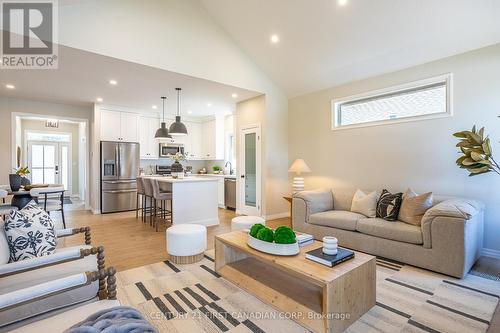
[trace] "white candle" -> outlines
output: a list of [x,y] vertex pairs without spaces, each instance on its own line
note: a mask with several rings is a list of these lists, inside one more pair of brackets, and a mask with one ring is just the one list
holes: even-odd
[[327,255],[336,255],[338,251],[338,242],[337,238],[329,236],[325,236],[324,238],[323,236],[323,253]]

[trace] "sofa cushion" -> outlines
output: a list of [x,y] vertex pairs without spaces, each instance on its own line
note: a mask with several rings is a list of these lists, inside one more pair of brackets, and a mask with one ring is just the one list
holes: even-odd
[[4,227],[10,250],[10,262],[49,255],[55,252],[57,243],[57,239],[55,233],[54,224],[49,215],[33,201],[32,201],[19,211],[12,211],[7,220]]
[[376,218],[381,218],[388,221],[397,221],[399,212],[401,206],[402,198],[403,194],[401,193],[391,194],[388,190],[384,189],[377,203],[376,214]]
[[432,207],[433,203],[433,193],[429,192],[421,195],[416,194],[412,189],[406,189],[408,190],[404,193],[398,219],[403,222],[419,226],[421,225],[421,221],[423,216],[428,209]]
[[378,196],[376,191],[367,194],[361,190],[358,189],[354,195],[352,202],[351,211],[357,213],[365,215],[367,217],[376,217],[377,200]]
[[356,225],[358,220],[365,217],[364,215],[348,211],[330,210],[332,211],[323,212],[310,215],[309,223],[317,225],[337,228],[346,230],[355,231],[356,229]]
[[421,228],[417,226],[412,225],[399,221],[389,222],[379,218],[363,218],[358,221],[357,224],[356,230],[362,233],[382,238],[415,244],[423,244],[423,238]]

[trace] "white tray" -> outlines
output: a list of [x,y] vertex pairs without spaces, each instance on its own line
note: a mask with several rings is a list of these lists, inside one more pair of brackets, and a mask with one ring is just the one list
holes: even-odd
[[290,256],[297,255],[300,251],[298,243],[296,242],[292,244],[279,244],[263,241],[253,237],[249,233],[248,237],[247,244],[252,248],[265,253],[282,256]]

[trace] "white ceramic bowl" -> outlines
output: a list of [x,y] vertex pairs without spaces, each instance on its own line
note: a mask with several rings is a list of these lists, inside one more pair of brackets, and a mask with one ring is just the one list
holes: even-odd
[[252,248],[265,253],[282,256],[290,256],[297,255],[300,251],[298,243],[296,242],[292,244],[279,244],[267,242],[258,239],[253,237],[249,233],[248,237],[247,244]]

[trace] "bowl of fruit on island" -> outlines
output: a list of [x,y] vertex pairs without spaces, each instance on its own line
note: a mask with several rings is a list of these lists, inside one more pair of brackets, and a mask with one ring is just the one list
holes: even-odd
[[298,243],[296,239],[296,234],[291,228],[284,226],[278,227],[276,231],[261,224],[256,224],[251,227],[248,237],[247,243],[250,247],[259,251],[275,255],[286,256],[290,256],[298,254],[300,252]]

